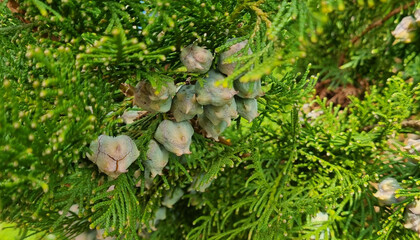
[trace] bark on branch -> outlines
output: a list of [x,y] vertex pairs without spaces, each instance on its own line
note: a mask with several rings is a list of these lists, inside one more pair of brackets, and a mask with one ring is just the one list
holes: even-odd
[[405,10],[415,5],[415,1],[413,1],[403,6],[396,8],[390,12],[383,18],[379,20],[376,21],[368,26],[360,35],[355,37],[351,40],[352,44],[354,44],[355,43],[367,33],[373,29],[380,26],[390,18],[395,15],[398,14],[401,10]]
[[402,127],[410,128],[414,129],[418,131],[420,131],[420,120],[407,120],[403,121],[401,125],[402,125]]

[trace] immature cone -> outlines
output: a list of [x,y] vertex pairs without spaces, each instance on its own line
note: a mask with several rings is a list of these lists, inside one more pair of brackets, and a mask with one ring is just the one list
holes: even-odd
[[420,215],[420,200],[415,200],[414,202],[410,203],[407,207],[408,211],[410,211],[412,213]]
[[418,233],[420,238],[420,215],[409,212],[407,212],[405,216],[405,222],[404,227],[408,229],[410,229]]
[[173,206],[184,194],[183,190],[181,188],[177,188],[171,193],[168,192],[165,196],[163,202],[162,200],[162,205],[168,207],[168,208],[172,208]]
[[410,154],[415,154],[416,152],[420,152],[420,139],[416,140],[412,139],[408,139],[407,145],[403,148],[408,150]]
[[261,88],[261,80],[246,82],[240,82],[239,78],[234,81],[234,89],[238,91],[237,96],[241,97],[242,98],[254,98],[259,97],[264,95],[264,94]]
[[237,110],[240,116],[246,119],[250,122],[251,122],[259,115],[258,110],[258,104],[256,99],[246,99],[238,97],[235,97],[236,102],[237,106]]
[[[78,215],[79,213],[79,205],[77,204],[73,204],[69,209],[69,210],[66,215],[66,217],[69,217],[73,215],[74,214]],[[58,215],[63,215],[63,211],[60,210],[58,213],[60,214]]]
[[[237,62],[231,63],[225,63],[224,61],[228,58],[232,56],[241,50],[247,45],[248,41],[249,40],[245,40],[243,41],[233,45],[226,51],[220,54],[218,63],[218,67],[219,71],[229,76],[233,73],[237,64]],[[248,49],[247,54],[248,52],[248,55],[252,54],[252,53],[251,49]],[[235,39],[229,39],[227,42],[233,41]],[[239,54],[238,57],[242,56],[242,54]]]
[[139,152],[133,140],[129,137],[125,135],[121,135],[116,137],[112,137],[104,135],[100,135],[97,140],[93,141],[90,145],[93,155],[87,154],[88,158],[97,165],[100,171],[115,179],[122,173],[127,172],[127,168],[136,160],[139,155]]
[[219,140],[219,135],[227,128],[228,124],[224,121],[217,125],[215,125],[203,114],[202,114],[198,116],[198,122],[201,127],[206,133],[206,137],[208,138],[212,138],[217,141]]
[[199,177],[195,176],[194,179],[194,181],[193,182],[189,188],[188,191],[194,191],[205,192],[205,191],[211,184],[213,180],[211,179],[207,180],[209,181],[204,182],[204,178],[205,174],[203,173],[198,176]]
[[[318,212],[315,216],[311,218],[311,223],[322,223],[328,221],[329,217],[329,216],[327,213],[323,212]],[[325,239],[325,235],[324,231],[321,231],[318,238],[314,235],[312,235],[310,239]],[[330,233],[330,229],[328,228],[327,228],[327,234],[329,237]],[[320,225],[315,225],[314,227],[318,228],[322,226]]]
[[151,83],[147,81],[140,81],[136,86],[134,94],[134,104],[138,106],[147,111],[154,112],[167,112],[171,109],[172,98],[175,94],[176,88],[173,82],[167,82],[161,86],[160,91],[156,88],[152,87]]
[[144,111],[138,111],[132,110],[128,110],[124,112],[121,117],[122,118],[124,123],[126,124],[130,124],[132,123],[138,118],[142,115],[148,112]]
[[116,240],[116,237],[105,237],[103,236],[105,231],[104,229],[101,229],[97,230],[96,236],[96,240]]
[[392,31],[392,35],[396,38],[396,40],[404,43],[408,43],[412,42],[415,37],[416,24],[416,20],[411,16],[406,16],[408,17],[404,17],[401,21],[396,27],[394,31]]
[[163,120],[159,125],[156,131],[154,136],[156,140],[160,143],[169,151],[176,154],[178,156],[185,154],[189,154],[191,153],[189,149],[191,143],[191,139],[194,131],[190,123],[186,121],[180,122],[179,123],[168,120]]
[[206,73],[210,68],[212,63],[213,57],[210,51],[202,47],[197,46],[193,44],[191,44],[181,50],[181,56],[180,54],[181,61],[186,67],[188,71],[188,72],[197,73]]
[[173,101],[171,111],[174,115],[176,121],[179,122],[192,119],[198,114],[203,113],[203,106],[198,103],[195,92],[195,85],[183,85],[178,91]]
[[[155,216],[152,222],[152,226],[156,226],[160,220],[165,220],[166,218],[166,208],[164,207],[159,208],[155,213]],[[158,229],[153,229],[156,230]]]
[[237,118],[238,117],[237,106],[234,98],[232,98],[229,103],[221,106],[216,106],[210,105],[204,106],[204,115],[211,121],[213,125],[218,125],[223,121],[227,123],[227,126],[230,126],[231,122],[231,119]]
[[162,171],[167,164],[168,162],[169,157],[169,153],[155,141],[151,140],[148,145],[147,158],[148,159],[145,163],[146,168],[150,171],[152,179],[157,175],[162,175]]
[[205,78],[205,82],[202,87],[198,82],[196,85],[197,102],[202,105],[206,105],[210,104],[216,106],[221,106],[229,103],[230,101],[236,93],[234,89],[227,87],[222,87],[223,83],[216,86],[217,81],[223,81],[224,77],[223,75],[212,70],[209,73],[209,77]]
[[398,202],[398,200],[395,196],[395,191],[401,188],[399,184],[396,179],[392,178],[387,178],[383,180],[383,181],[379,183],[378,190],[374,195],[378,200],[380,205],[382,206],[386,205],[390,205]]
[[[144,173],[144,180],[145,180],[144,184],[147,189],[149,189],[153,186],[154,182],[153,184],[153,178],[151,177],[151,173],[150,169],[146,167]],[[139,181],[136,185],[136,187],[140,187],[141,185],[141,181]]]

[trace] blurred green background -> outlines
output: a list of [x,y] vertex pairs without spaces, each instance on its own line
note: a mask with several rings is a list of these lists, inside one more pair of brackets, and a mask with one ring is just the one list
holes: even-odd
[[[13,224],[5,223],[0,223],[0,240],[18,240],[22,239],[20,236],[23,231],[22,229],[16,228]],[[27,240],[50,240],[55,239],[49,235],[46,237],[42,237],[42,235],[44,235],[39,233],[24,239]]]

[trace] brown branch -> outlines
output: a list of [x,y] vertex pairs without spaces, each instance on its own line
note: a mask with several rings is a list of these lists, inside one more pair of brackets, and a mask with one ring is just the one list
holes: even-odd
[[420,131],[420,120],[406,120],[401,123],[402,127],[405,127],[414,129],[418,131]]
[[363,128],[362,127],[362,131],[368,132],[369,131],[378,126],[383,127],[386,125],[381,125],[375,124],[373,125],[367,126]]
[[[121,83],[119,87],[119,88],[123,94],[127,97],[131,97],[134,96],[135,89],[136,88],[130,85],[131,84]],[[110,80],[109,82],[111,82]]]
[[232,146],[232,144],[230,140],[231,139],[226,139],[222,137],[219,137],[219,143],[229,146]]
[[7,2],[7,6],[11,11],[13,13],[21,13],[23,12],[19,9],[19,5],[16,1],[12,0],[10,0]]
[[354,37],[351,41],[353,45],[356,42],[361,38],[367,33],[373,29],[380,26],[390,18],[395,15],[399,13],[401,10],[405,10],[415,5],[415,1],[413,1],[403,6],[396,8],[390,12],[383,18],[369,25],[361,34],[361,35]]
[[[420,131],[420,120],[405,120],[401,122],[401,126],[405,128],[411,128],[415,130]],[[386,125],[381,125],[375,124],[373,125],[367,126],[363,128],[362,127],[362,131],[369,131],[378,126],[383,127]]]
[[[25,11],[23,11],[20,7],[19,3],[14,0],[9,0],[6,5],[14,15],[16,17],[22,22],[27,24],[30,23],[28,20],[24,19]],[[0,2],[3,2],[3,0],[0,0]]]

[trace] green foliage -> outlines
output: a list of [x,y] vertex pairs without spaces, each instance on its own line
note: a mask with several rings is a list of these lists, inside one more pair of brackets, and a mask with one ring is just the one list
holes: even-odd
[[303,33],[300,40],[302,49],[306,52],[306,57],[301,59],[301,64],[305,67],[308,62],[313,64],[314,71],[321,73],[322,79],[331,79],[333,87],[350,83],[357,86],[361,78],[373,83],[384,81],[402,69],[401,61],[408,58],[411,54],[417,55],[419,48],[418,44],[395,44],[395,39],[391,34],[402,18],[408,15],[412,15],[415,8],[415,1],[404,0],[400,1],[391,1],[363,0],[353,1],[341,0],[339,1],[311,1],[306,10],[310,13],[308,17],[309,27],[301,25],[299,30]]
[[[131,1],[56,1],[26,0],[18,1],[19,11],[6,7],[10,0],[0,3],[0,202],[0,220],[15,223],[27,233],[59,239],[70,239],[90,229],[104,230],[106,235],[127,239],[308,239],[323,233],[333,239],[395,239],[413,239],[417,234],[403,227],[405,207],[417,197],[419,180],[418,156],[401,150],[402,143],[395,139],[398,134],[414,131],[402,126],[403,121],[419,113],[419,50],[417,45],[393,44],[391,32],[400,18],[414,9],[413,4],[352,43],[371,22],[408,1],[396,2],[354,1],[259,1],[239,0]],[[231,86],[237,77],[246,82],[261,79],[265,95],[258,99],[260,115],[251,124],[238,117],[224,133],[220,142],[205,138],[198,128],[192,138],[191,154],[178,157],[172,153],[162,175],[150,180],[144,174],[148,145],[161,121],[172,118],[170,114],[149,113],[131,124],[124,124],[120,116],[128,109],[141,110],[132,107],[132,88],[141,80],[146,80],[158,89],[167,82],[178,84],[201,83],[206,74],[189,74],[179,59],[181,49],[195,42],[215,54],[214,69],[220,54],[234,44],[247,39],[249,45],[226,61],[243,63],[222,84]],[[89,143],[102,134],[113,136],[125,134],[134,140],[141,154],[125,173],[114,180],[99,172],[97,166],[87,159]],[[335,80],[337,85],[367,78],[372,79],[370,89],[360,98],[352,97],[350,105],[344,108],[315,97],[314,88],[318,78]],[[404,188],[397,192],[407,199],[392,206],[378,208],[372,184],[387,176],[396,177]],[[155,221],[157,211],[165,198],[171,197],[175,189],[181,189],[186,194],[171,208],[166,208],[166,220]],[[326,212],[329,217],[327,222],[317,223],[310,219],[319,212]],[[309,105],[319,117],[304,110]],[[245,54],[249,46],[253,54]]]
[[[0,234],[0,238],[9,240],[10,239],[19,239],[18,236],[22,235],[22,233],[20,233],[20,229],[16,229],[14,225],[12,224],[0,224],[0,230],[1,228]],[[43,234],[39,233],[34,234],[32,233],[23,233],[23,234],[30,235],[32,235],[25,239],[32,240],[36,240],[43,239],[41,240],[47,239],[40,236]]]
[[[385,137],[401,127],[398,122],[410,115],[412,108],[413,88],[397,77],[390,79],[384,92],[374,91],[362,101],[355,99],[354,103],[344,110],[334,107],[319,99],[316,102],[324,114],[313,120],[303,115],[303,119],[299,120],[295,103],[286,103],[282,101],[283,91],[266,93],[272,97],[269,103],[284,106],[284,111],[279,108],[266,108],[261,117],[249,128],[232,130],[232,141],[257,147],[246,150],[252,156],[243,160],[240,167],[229,170],[226,174],[233,179],[239,176],[247,176],[245,184],[237,187],[232,196],[222,201],[216,199],[217,206],[213,213],[210,206],[208,216],[202,216],[196,220],[197,227],[189,234],[190,239],[229,239],[243,239],[247,237],[259,239],[310,238],[310,236],[320,232],[328,227],[332,238],[340,238],[345,234],[347,239],[374,238],[381,227],[379,220],[381,216],[373,210],[376,199],[372,198],[372,190],[369,186],[369,182],[378,180],[378,170],[382,165],[384,151],[391,151]],[[330,218],[323,228],[316,227],[308,221],[308,216],[313,215],[319,211],[326,211]],[[293,87],[293,78],[278,78],[272,89],[283,83]],[[365,132],[364,127],[383,124],[383,119],[395,119],[395,123],[387,121],[386,126],[374,128]],[[212,196],[212,190],[225,187],[215,183],[206,194]],[[399,228],[408,234],[413,236],[409,231]]]

